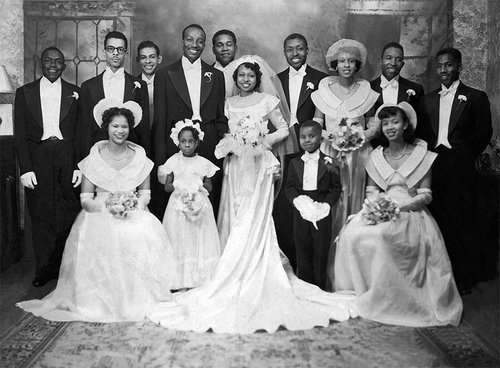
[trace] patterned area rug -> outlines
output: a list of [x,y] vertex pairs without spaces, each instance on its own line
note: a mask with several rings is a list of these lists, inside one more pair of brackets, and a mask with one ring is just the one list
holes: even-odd
[[27,314],[0,338],[2,367],[211,367],[382,367],[445,367],[449,366],[470,367],[499,367],[498,352],[484,341],[470,326],[463,324],[457,328],[449,327],[420,329],[385,325],[360,319],[354,319],[341,323],[331,323],[328,328],[318,328],[306,331],[293,331],[281,330],[274,334],[260,333],[249,335],[235,335],[206,333],[202,334],[170,330],[155,325],[150,322],[109,324],[73,322],[52,322]]

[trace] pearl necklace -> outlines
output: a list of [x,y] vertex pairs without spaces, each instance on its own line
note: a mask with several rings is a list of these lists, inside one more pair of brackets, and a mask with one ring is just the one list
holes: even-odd
[[406,142],[403,150],[401,154],[397,157],[393,156],[393,154],[392,154],[389,146],[388,150],[389,154],[393,159],[397,160],[401,159],[404,155],[406,151],[407,147],[407,143]]
[[124,153],[122,156],[123,157],[118,158],[114,157],[109,150],[108,145],[107,143],[106,146],[105,145],[107,151],[111,158],[117,161],[119,161],[125,158],[126,155],[128,150],[128,146],[127,145]]
[[345,95],[349,95],[352,91],[356,84],[356,82],[354,82],[351,86],[349,90],[346,92],[344,92],[344,89],[340,85],[339,83],[339,88],[342,94],[343,93]]

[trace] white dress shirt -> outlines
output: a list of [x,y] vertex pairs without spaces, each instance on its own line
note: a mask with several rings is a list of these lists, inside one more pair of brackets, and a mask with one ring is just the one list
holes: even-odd
[[202,79],[201,74],[202,69],[201,66],[201,60],[199,57],[195,62],[191,63],[184,55],[182,58],[182,65],[184,72],[187,85],[190,97],[191,105],[193,112],[191,120],[197,120],[201,121],[200,109],[201,89],[201,83]]
[[147,85],[149,101],[150,126],[152,126],[152,124],[154,113],[154,101],[153,97],[154,91],[154,81],[155,75],[153,75],[149,80],[148,77],[143,73],[142,72],[141,78],[146,84]]
[[303,64],[299,70],[295,70],[293,67],[289,66],[289,93],[290,103],[291,121],[291,125],[298,123],[297,116],[298,103],[299,101],[301,88],[303,81],[304,76],[307,74],[306,71],[307,64]]
[[40,85],[40,96],[43,127],[43,134],[41,140],[45,140],[53,136],[54,136],[62,140],[63,137],[59,127],[60,123],[60,115],[62,92],[61,78],[58,78],[54,83],[50,82],[45,76],[41,78]]
[[439,107],[439,120],[438,137],[436,147],[442,145],[450,149],[452,148],[448,140],[449,126],[453,103],[457,88],[460,82],[461,81],[457,80],[448,89],[443,85],[441,86]]
[[399,74],[390,81],[387,80],[384,75],[381,75],[381,81],[380,85],[382,89],[383,102],[386,103],[390,103],[397,104],[398,97],[399,81]]
[[318,164],[319,166],[320,150],[318,149],[312,153],[307,152],[307,151],[303,154],[301,158],[304,162],[303,185],[303,190],[308,191],[317,190]]
[[118,101],[122,103],[124,102],[125,82],[124,68],[119,68],[115,73],[107,66],[105,71],[103,75],[103,86],[105,98],[110,98]]
[[217,60],[214,65],[214,68],[219,70],[224,74],[225,88],[225,94],[226,98],[234,96],[233,95],[233,91],[235,84],[235,83],[233,79],[233,74],[235,69],[231,66],[227,65],[226,67],[222,66]]

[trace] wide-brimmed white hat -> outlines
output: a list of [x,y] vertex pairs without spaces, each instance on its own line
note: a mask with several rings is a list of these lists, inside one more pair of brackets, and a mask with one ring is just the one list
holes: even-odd
[[344,52],[347,53],[352,54],[355,59],[361,62],[361,69],[366,62],[367,54],[367,50],[365,46],[361,43],[357,41],[350,39],[341,39],[333,44],[328,50],[326,56],[326,61],[328,66],[331,71],[332,69],[330,66],[331,62],[338,59],[339,54]]
[[409,122],[413,129],[416,129],[417,123],[417,116],[415,111],[412,106],[408,103],[404,101],[398,104],[390,103],[385,103],[380,106],[377,110],[375,114],[375,121],[380,124],[380,118],[379,120],[378,115],[383,108],[388,107],[397,107],[404,111],[409,120]]
[[94,118],[97,124],[101,127],[103,122],[102,120],[104,112],[109,109],[114,107],[127,109],[131,111],[134,117],[134,127],[138,125],[142,118],[142,109],[140,105],[134,101],[120,102],[117,100],[109,98],[104,98],[97,103],[94,108],[93,112]]

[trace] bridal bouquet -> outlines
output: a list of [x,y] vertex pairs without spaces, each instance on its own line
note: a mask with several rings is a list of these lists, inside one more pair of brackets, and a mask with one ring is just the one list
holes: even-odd
[[179,196],[180,201],[178,204],[177,210],[181,212],[189,219],[194,221],[198,219],[202,213],[204,207],[204,203],[201,196],[198,192],[180,191]]
[[332,147],[341,152],[349,152],[354,151],[358,149],[363,145],[365,141],[365,137],[363,127],[359,123],[359,121],[351,118],[342,118],[337,131],[329,132],[328,139],[331,143]]
[[368,225],[375,225],[381,223],[386,222],[397,219],[399,215],[400,210],[395,201],[390,198],[386,197],[380,197],[374,201],[370,201],[369,199],[365,199],[365,212],[362,214]]
[[119,192],[111,192],[105,202],[106,208],[110,214],[114,217],[118,219],[126,219],[130,212],[138,209],[138,198],[136,193],[132,191],[124,191],[126,192],[119,191]]
[[230,153],[240,154],[249,148],[260,148],[263,140],[265,136],[268,132],[267,123],[261,119],[248,115],[236,122],[232,121],[228,121],[229,132],[218,144],[215,151],[215,155],[218,159],[226,156]]

